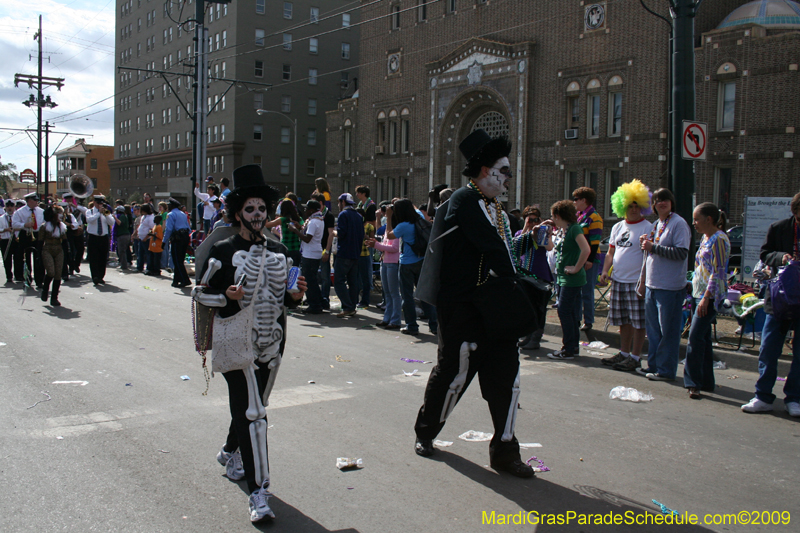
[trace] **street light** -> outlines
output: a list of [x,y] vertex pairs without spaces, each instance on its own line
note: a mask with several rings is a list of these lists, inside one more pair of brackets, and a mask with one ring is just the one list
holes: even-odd
[[277,114],[289,120],[292,125],[294,132],[294,151],[293,174],[293,187],[292,192],[297,193],[297,119],[293,119],[281,112],[271,110],[257,109],[256,112],[259,116],[268,113],[272,113]]

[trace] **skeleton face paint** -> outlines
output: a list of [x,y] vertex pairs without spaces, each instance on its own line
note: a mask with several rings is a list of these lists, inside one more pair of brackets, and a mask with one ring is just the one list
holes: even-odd
[[267,218],[267,209],[266,204],[262,198],[250,198],[246,200],[243,208],[237,215],[243,227],[250,231],[251,234],[254,238],[260,235]]
[[480,180],[479,187],[487,197],[492,198],[502,194],[508,190],[512,176],[509,160],[506,156],[497,160],[486,177]]

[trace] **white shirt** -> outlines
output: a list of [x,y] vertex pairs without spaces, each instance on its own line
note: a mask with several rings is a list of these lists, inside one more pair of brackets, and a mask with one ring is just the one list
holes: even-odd
[[[112,215],[103,215],[99,209],[95,207],[84,212],[87,223],[87,230],[89,234],[97,236],[102,235],[109,235],[114,224],[114,220]],[[103,223],[105,227],[101,226]],[[102,231],[99,229],[102,227]]]
[[216,211],[213,207],[212,202],[217,200],[217,196],[205,194],[200,192],[199,188],[195,188],[194,193],[199,199],[203,201],[204,206],[203,213],[203,218],[207,220],[212,220],[216,212]]
[[312,217],[308,221],[305,231],[306,235],[311,235],[312,239],[307,243],[301,240],[301,253],[302,257],[310,259],[321,259],[322,255],[322,249],[321,242],[324,230],[324,222],[322,218]]
[[150,231],[155,226],[154,221],[154,215],[144,215],[138,228],[138,236],[140,240],[145,240]]
[[636,283],[640,276],[644,255],[639,242],[639,237],[650,233],[653,224],[643,218],[640,222],[633,223],[623,220],[615,224],[611,231],[609,244],[614,248],[612,280],[621,283]]
[[12,216],[4,212],[0,217],[0,239],[4,240],[9,239],[18,234],[18,231],[10,232],[2,231],[11,228],[13,228],[12,223]]
[[[40,207],[36,207],[32,210],[27,206],[17,209],[13,216],[12,221],[13,228],[17,230],[26,230],[29,232],[35,231],[44,224],[43,211]],[[36,228],[25,228],[24,225],[30,221],[32,212],[35,213],[36,224]]]

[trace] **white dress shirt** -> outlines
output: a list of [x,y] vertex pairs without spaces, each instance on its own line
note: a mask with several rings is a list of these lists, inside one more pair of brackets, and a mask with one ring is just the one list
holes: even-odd
[[[101,236],[109,235],[114,224],[114,219],[112,215],[103,215],[99,209],[95,207],[84,212],[87,223],[87,230],[90,235]],[[100,229],[102,226],[102,232]]]

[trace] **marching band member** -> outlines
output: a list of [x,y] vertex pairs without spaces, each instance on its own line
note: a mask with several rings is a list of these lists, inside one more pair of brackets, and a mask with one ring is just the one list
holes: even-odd
[[14,254],[17,247],[17,236],[18,232],[13,229],[12,222],[12,218],[16,209],[16,204],[14,200],[9,200],[5,202],[4,210],[5,212],[0,218],[0,251],[3,255],[3,261],[6,273],[7,283],[13,283],[15,274],[18,281],[22,279],[22,270],[18,268],[16,272],[12,273],[12,266],[14,263]]
[[[61,273],[65,255],[62,246],[67,237],[67,227],[60,219],[64,209],[60,206],[46,208],[43,215],[45,222],[39,230],[39,240],[43,243],[42,258],[45,274],[41,295],[41,299],[46,302],[50,295],[50,305],[57,307],[61,305],[58,299],[58,295],[61,282]],[[49,295],[51,282],[53,292]]]
[[88,247],[88,256],[92,281],[94,285],[105,285],[104,279],[109,252],[109,235],[115,222],[104,195],[93,195],[93,206],[85,212],[85,216],[87,223],[87,230],[89,234]]
[[41,288],[44,274],[41,259],[42,242],[37,240],[38,229],[44,224],[44,210],[38,206],[39,199],[37,193],[33,192],[24,196],[26,205],[16,210],[12,220],[13,228],[19,231],[17,253],[15,260],[20,266],[21,272],[23,260],[27,264],[29,271],[33,273],[33,279],[37,289]]

